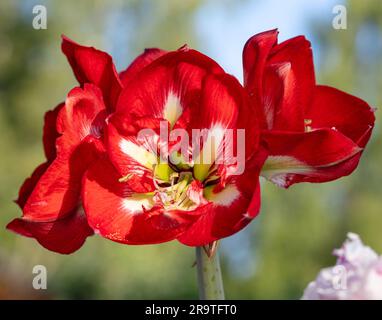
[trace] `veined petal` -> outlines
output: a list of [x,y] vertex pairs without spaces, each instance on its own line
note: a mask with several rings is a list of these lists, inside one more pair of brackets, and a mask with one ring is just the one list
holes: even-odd
[[[259,111],[262,121],[262,127],[270,129],[275,128],[286,130],[299,130],[304,127],[300,117],[304,112],[305,108],[311,104],[314,93],[315,79],[312,52],[309,41],[302,36],[295,37],[277,45],[277,30],[272,30],[254,36],[248,40],[244,48],[243,55],[244,79],[244,85],[251,97],[252,104],[254,109]],[[284,113],[278,114],[282,110],[286,111],[292,110],[295,115],[286,117]],[[300,116],[296,119],[296,113]]]
[[374,110],[364,101],[356,97],[331,87],[321,85],[316,87],[314,99],[313,103],[307,112],[306,118],[309,118],[311,122],[311,128],[334,128],[348,137],[361,147],[363,147],[368,143],[375,120]]
[[25,180],[23,184],[20,188],[18,198],[15,202],[22,208],[27,200],[33,189],[40,178],[49,166],[50,163],[55,159],[56,155],[56,140],[60,135],[57,131],[56,126],[56,122],[58,114],[61,109],[64,105],[63,102],[56,107],[52,110],[46,112],[44,118],[43,141],[44,150],[47,160],[46,162],[39,165],[34,171],[30,177]]
[[155,48],[148,48],[131,63],[126,70],[120,73],[120,78],[123,85],[124,86],[126,86],[141,70],[160,57],[167,53],[167,51],[161,49]]
[[[242,88],[235,78],[225,74],[220,75],[208,75],[205,80],[199,105],[195,106],[191,111],[191,119],[188,127],[192,134],[194,140],[198,128],[202,139],[196,138],[194,145],[194,154],[193,161],[195,162],[194,169],[195,177],[202,182],[207,176],[211,166],[216,162],[223,164],[229,160],[225,158],[224,152],[231,148],[236,152],[236,142],[232,131],[237,130],[239,110],[246,105],[242,95]],[[231,130],[232,135],[229,135],[229,130]]]
[[205,189],[205,197],[209,202],[203,213],[196,222],[189,227],[185,232],[177,238],[182,243],[189,246],[201,246],[231,235],[237,232],[246,226],[259,213],[260,205],[260,188],[258,180],[258,169],[254,170],[247,170],[245,175],[237,176],[226,184],[225,189],[215,192],[212,187]]
[[18,199],[14,201],[18,204],[22,210],[24,206],[30,195],[41,177],[45,172],[49,166],[50,165],[49,161],[44,163],[40,164],[34,171],[30,177],[26,179],[22,185],[19,190]]
[[91,83],[97,86],[101,89],[105,103],[109,112],[113,111],[122,88],[122,84],[121,83],[113,62],[111,56],[106,53],[91,47],[81,46],[63,35],[62,40],[62,50],[68,60],[79,83],[82,85],[86,83]]
[[23,207],[23,218],[33,221],[48,222],[63,218],[68,215],[73,209],[78,207],[80,200],[81,180],[85,171],[98,157],[101,149],[100,142],[92,137],[87,137],[74,151],[59,154],[56,159],[52,162],[39,179],[37,178],[40,173],[36,173],[36,177],[32,177],[30,185],[34,184],[33,191],[29,192],[31,188],[25,187],[30,194]]
[[362,149],[351,140],[336,130],[330,129],[321,129],[303,133],[274,131],[268,131],[263,133],[262,137],[267,146],[269,155],[262,169],[262,175],[276,184],[283,187],[288,187],[297,182],[323,182],[333,180],[349,174],[356,168],[358,161],[355,161],[357,154],[359,159]]
[[244,85],[248,90],[251,95],[257,95],[258,92],[262,92],[262,85],[263,73],[268,56],[273,47],[277,44],[277,39],[278,33],[277,29],[264,32],[255,35],[248,40],[245,45],[243,51],[243,59],[244,81]]
[[227,74],[223,74],[219,75],[208,75],[204,82],[200,104],[192,110],[192,117],[190,125],[191,128],[212,128],[217,125],[220,125],[225,128],[236,128],[236,123],[239,111],[242,106],[243,99],[241,86],[235,78]]
[[62,219],[49,222],[37,222],[28,220],[24,218],[19,218],[15,219],[7,225],[7,229],[24,236],[35,238],[42,246],[52,251],[63,254],[69,254],[79,249],[84,243],[87,237],[92,235],[93,231],[88,224],[82,209],[75,209],[75,210]]
[[54,160],[56,156],[56,141],[60,134],[57,130],[57,118],[60,111],[64,106],[66,104],[61,103],[52,110],[45,113],[44,119],[43,138],[43,142],[45,155],[48,161]]
[[56,107],[52,110],[46,112],[44,118],[43,141],[44,150],[47,161],[39,165],[34,171],[30,177],[26,179],[20,188],[18,198],[15,202],[19,205],[22,210],[28,198],[32,192],[35,186],[41,177],[45,172],[49,166],[52,161],[56,158],[56,141],[60,135],[57,130],[56,125],[58,115],[60,111],[64,106],[63,102]]
[[[99,140],[105,116],[101,93],[98,88],[90,84],[85,84],[84,88],[75,88],[69,94],[64,106],[60,106],[52,113],[47,116],[47,123],[44,128],[44,139],[48,154],[55,158],[40,166],[34,173],[23,185],[20,190],[18,203],[23,209],[23,217],[31,221],[50,222],[67,216],[79,203],[82,176],[88,167],[98,156],[103,150],[103,146]],[[57,114],[57,132],[53,127],[54,119]],[[58,150],[53,153],[51,150],[53,143],[53,139]],[[57,138],[58,133],[62,135]]]
[[297,80],[290,62],[280,63],[270,64],[266,67],[264,75],[264,88],[262,104],[268,130],[305,131],[304,114],[304,110],[305,106],[301,97],[305,94],[302,90],[301,83]]
[[117,128],[123,127],[123,123],[129,118],[134,118],[151,117],[168,120],[172,127],[183,115],[188,107],[194,104],[199,97],[199,92],[201,89],[204,77],[209,73],[222,73],[223,71],[214,61],[198,52],[194,50],[184,48],[177,51],[168,53],[157,59],[139,73],[124,89],[118,102],[116,115],[113,115],[113,121]]
[[315,84],[315,77],[313,59],[311,44],[304,36],[298,36],[287,40],[279,44],[272,49],[268,58],[268,64],[281,63],[289,63],[296,80],[296,86],[298,89],[298,98],[301,104],[301,108],[305,108],[311,104],[313,99]]
[[128,183],[122,183],[118,181],[119,175],[110,163],[105,160],[99,160],[96,164],[89,169],[85,177],[83,188],[83,198],[85,211],[90,225],[96,233],[98,233],[104,237],[114,241],[129,244],[151,244],[169,241],[176,238],[196,217],[193,215],[189,215],[176,212],[165,211],[159,207],[154,205],[153,194],[136,193],[131,190]]
[[90,135],[96,138],[100,138],[102,135],[106,114],[101,92],[97,87],[91,84],[85,84],[83,89],[78,87],[75,88],[70,91],[66,100],[65,105],[59,112],[57,120],[57,131],[62,134],[59,145],[60,149],[64,149],[67,150],[77,146],[83,139]]
[[146,192],[153,191],[155,188],[153,184],[153,176],[154,168],[159,162],[156,152],[157,147],[155,138],[158,136],[152,136],[142,141],[143,140],[138,141],[137,134],[132,133],[128,136],[121,135],[113,125],[109,122],[107,130],[107,147],[109,157],[115,168],[119,173],[119,179],[128,181],[131,188],[137,192]]

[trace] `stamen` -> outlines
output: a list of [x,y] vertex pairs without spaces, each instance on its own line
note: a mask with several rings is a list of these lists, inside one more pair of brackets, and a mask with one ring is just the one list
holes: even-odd
[[[155,202],[166,210],[181,210],[188,211],[193,209],[200,205],[198,198],[193,198],[195,192],[193,183],[195,182],[192,170],[183,171],[178,168],[180,167],[172,168],[164,166],[159,168],[155,163],[153,166],[153,183],[156,189],[153,196]],[[211,167],[208,179],[210,184],[219,181],[218,171],[216,167]],[[163,175],[157,173],[163,173],[163,170],[169,168],[173,172]]]
[[122,177],[119,179],[117,180],[122,183],[122,182],[126,182],[132,178],[133,174],[131,173],[127,174],[127,175]]
[[175,172],[170,175],[171,186],[173,186],[175,182],[176,178],[180,177],[179,176],[179,173]]

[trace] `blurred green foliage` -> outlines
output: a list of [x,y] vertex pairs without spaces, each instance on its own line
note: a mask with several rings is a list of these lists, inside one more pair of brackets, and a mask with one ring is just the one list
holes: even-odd
[[[139,0],[119,1],[0,1],[0,273],[0,298],[99,298],[114,299],[156,298],[167,299],[197,297],[196,272],[193,267],[194,251],[175,242],[152,246],[124,246],[94,236],[88,240],[82,249],[70,256],[61,256],[45,250],[33,240],[17,236],[6,231],[5,224],[22,213],[13,202],[23,181],[43,159],[41,140],[43,114],[64,99],[66,94],[76,83],[64,56],[60,52],[60,35],[64,34],[81,43],[95,46],[110,52],[116,57],[118,69],[122,69],[145,47],[159,47],[173,50],[185,43],[204,51],[198,44],[193,17],[205,1],[159,1]],[[378,122],[381,114],[377,113],[377,127],[357,171],[350,177],[322,185],[301,184],[286,191],[267,183],[263,183],[262,211],[258,219],[242,232],[248,244],[241,243],[241,235],[235,236],[233,241],[223,240],[222,254],[226,296],[233,299],[299,298],[306,284],[315,277],[319,269],[335,262],[330,255],[332,249],[340,245],[348,231],[358,232],[366,243],[382,253],[382,199],[381,188],[382,166],[381,132]],[[312,29],[321,52],[319,82],[334,86],[360,96],[375,106],[382,105],[382,59],[382,7],[378,0],[348,1],[348,30],[333,30],[330,25],[312,22]],[[48,272],[48,290],[42,293],[31,290],[32,269],[35,264],[46,265]],[[48,29],[36,31],[32,27],[32,7],[36,4],[45,4],[48,9]],[[230,264],[230,255],[235,248],[244,250],[248,267]],[[240,6],[242,1],[234,2],[226,0],[215,5]]]

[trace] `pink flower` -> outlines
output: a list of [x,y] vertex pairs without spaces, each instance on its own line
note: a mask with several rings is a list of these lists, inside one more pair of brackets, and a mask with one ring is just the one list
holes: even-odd
[[304,292],[302,299],[305,300],[377,300],[382,299],[382,256],[378,256],[376,252],[369,247],[364,245],[359,236],[353,233],[349,233],[347,239],[341,248],[334,250],[333,254],[338,257],[337,262],[335,266],[322,269],[315,280],[308,285]]

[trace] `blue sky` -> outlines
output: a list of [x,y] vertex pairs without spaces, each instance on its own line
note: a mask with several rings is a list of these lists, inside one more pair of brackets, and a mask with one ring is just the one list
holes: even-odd
[[341,0],[317,0],[313,1],[295,0],[246,0],[242,1],[242,6],[237,4],[229,6],[220,5],[223,1],[212,0],[202,7],[197,15],[195,24],[204,49],[203,51],[217,61],[224,67],[226,71],[241,79],[241,55],[243,46],[248,38],[253,35],[260,32],[271,29],[278,28],[280,33],[279,38],[281,41],[301,34],[305,35],[312,43],[313,49],[316,55],[316,62],[319,63],[319,49],[314,40],[310,31],[312,25],[318,21],[328,25],[328,28],[332,29],[332,20],[334,16],[332,10],[335,5],[343,3]]
[[[221,1],[213,0],[202,6],[197,15],[195,23],[198,36],[201,40],[202,51],[222,65],[227,72],[234,75],[242,81],[242,62],[241,57],[243,47],[248,38],[257,33],[270,29],[279,28],[279,42],[298,35],[305,35],[312,43],[316,70],[320,65],[320,49],[311,31],[315,23],[326,24],[329,29],[335,31],[332,27],[332,20],[335,15],[332,11],[334,6],[344,2],[339,0],[317,0],[313,1],[293,0],[244,0],[241,5],[223,6]],[[260,219],[256,219],[249,227],[234,235],[222,241],[222,253],[229,252],[225,257],[228,261],[230,271],[237,277],[245,278],[250,276],[256,269],[255,249],[251,243],[254,227],[255,231]]]

